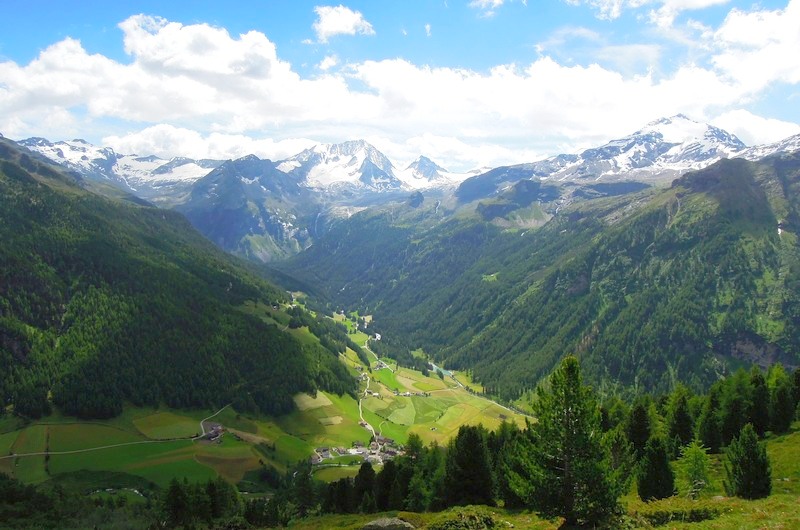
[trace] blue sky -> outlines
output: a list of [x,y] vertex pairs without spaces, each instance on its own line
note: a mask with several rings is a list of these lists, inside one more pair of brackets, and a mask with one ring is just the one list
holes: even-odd
[[723,127],[750,144],[774,141],[800,131],[800,1],[759,3],[718,0],[475,0],[310,2],[294,0],[235,2],[124,2],[5,0],[0,45],[0,132],[12,138],[44,136],[54,140],[78,137],[128,153],[225,157],[255,153],[272,159],[287,156],[313,143],[366,138],[400,164],[422,153],[455,170],[527,161],[562,152],[572,152],[633,132],[655,118],[681,113]]

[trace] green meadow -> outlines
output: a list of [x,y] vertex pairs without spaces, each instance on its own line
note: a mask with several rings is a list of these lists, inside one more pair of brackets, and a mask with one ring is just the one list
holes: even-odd
[[[363,417],[378,433],[404,443],[411,432],[419,434],[425,442],[445,443],[462,425],[481,423],[492,429],[506,419],[522,424],[524,420],[490,401],[467,392],[452,380],[397,367],[395,361],[383,360],[393,368],[371,371],[349,348],[339,358],[349,369],[354,378],[367,372],[370,382],[360,382],[357,397],[320,392],[315,395],[300,394],[295,397],[296,410],[280,417],[251,416],[227,407],[219,411],[126,407],[121,415],[109,420],[84,421],[55,412],[42,420],[28,423],[6,416],[0,422],[0,456],[42,452],[69,453],[32,456],[18,456],[0,459],[0,470],[27,483],[77,483],[87,491],[109,488],[165,487],[173,477],[196,482],[220,476],[232,483],[241,482],[249,487],[262,465],[270,465],[283,472],[300,460],[309,458],[319,446],[350,447],[356,441],[367,443],[372,432],[360,424]],[[357,473],[360,457],[347,455],[329,462],[334,466],[315,469],[315,476],[322,480],[334,480]],[[212,421],[222,424],[227,431],[219,443],[191,439],[200,433],[200,421],[213,414]],[[250,304],[242,309],[279,325],[288,325],[287,314],[267,306]],[[354,332],[349,335],[358,344],[367,344],[368,334],[356,330],[353,320],[337,314],[336,318]],[[311,344],[319,340],[305,328],[289,330],[300,342]]]

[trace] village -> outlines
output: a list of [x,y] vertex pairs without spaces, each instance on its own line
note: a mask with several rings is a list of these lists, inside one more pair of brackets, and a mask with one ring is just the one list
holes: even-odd
[[311,461],[312,465],[318,465],[325,464],[325,460],[331,460],[343,456],[361,456],[364,462],[368,462],[374,465],[381,465],[386,462],[404,454],[403,446],[397,443],[393,439],[378,435],[368,444],[358,441],[353,442],[351,448],[339,447],[319,447],[315,449],[315,453],[311,457]]

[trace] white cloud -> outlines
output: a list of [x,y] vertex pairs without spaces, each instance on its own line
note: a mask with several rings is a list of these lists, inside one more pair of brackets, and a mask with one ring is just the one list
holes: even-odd
[[359,11],[354,11],[342,5],[338,6],[318,6],[313,9],[317,15],[318,19],[313,25],[318,41],[322,43],[326,43],[330,37],[338,35],[374,35],[375,32],[372,26],[363,16]]
[[597,17],[601,19],[613,20],[619,18],[624,10],[633,10],[650,5],[656,6],[650,12],[650,20],[660,26],[667,27],[671,25],[678,14],[684,11],[699,10],[716,5],[727,3],[731,0],[564,0],[567,4],[576,5],[585,4],[597,11]]
[[330,55],[325,57],[319,64],[318,68],[323,71],[326,71],[337,65],[339,61],[337,55]]
[[121,136],[114,135],[103,138],[103,144],[113,148],[117,152],[127,154],[154,154],[163,158],[171,158],[177,156],[186,156],[194,158],[233,159],[251,154],[274,160],[286,158],[312,146],[317,142],[302,138],[293,138],[277,141],[270,139],[254,139],[245,135],[213,133],[205,136],[195,131],[166,124],[160,124]]
[[662,0],[659,8],[651,11],[650,18],[656,25],[663,28],[667,28],[672,26],[676,17],[683,11],[699,10],[716,5],[726,4],[731,0]]
[[473,0],[469,3],[469,7],[477,9],[483,11],[484,16],[490,17],[495,14],[495,10],[503,5],[504,0]]
[[596,50],[596,57],[608,64],[614,65],[617,70],[626,74],[646,71],[650,68],[654,67],[659,61],[661,54],[661,46],[654,44],[631,44],[627,45],[610,45],[601,47]]
[[431,37],[432,33],[432,31],[431,24],[427,23],[426,23],[424,27],[425,31],[427,37]]
[[723,73],[748,92],[755,92],[765,88],[772,83],[781,82],[796,84],[800,82],[800,0],[792,0],[784,10],[760,10],[745,12],[738,9],[732,10],[714,36],[716,46],[719,51],[713,56],[713,63]]
[[745,109],[736,109],[724,113],[711,120],[714,125],[734,134],[749,146],[775,142],[800,133],[800,125],[776,119],[766,118],[755,115]]
[[[634,131],[649,121],[681,112],[698,119],[737,116],[756,131],[753,136],[766,137],[768,125],[776,131],[790,130],[792,125],[725,114],[743,108],[774,82],[800,83],[797,0],[781,11],[733,11],[719,28],[707,31],[713,55],[712,66],[685,65],[668,74],[628,74],[622,64],[638,54],[653,60],[659,50],[648,47],[609,47],[598,39],[598,52],[617,56],[602,64],[568,66],[545,54],[529,64],[498,65],[484,72],[454,68],[421,66],[402,59],[367,61],[333,67],[333,55],[322,60],[314,78],[303,78],[277,54],[276,46],[260,31],[231,36],[225,29],[203,24],[184,25],[138,14],[121,23],[128,62],[87,53],[80,42],[69,38],[53,44],[27,65],[0,61],[0,130],[9,137],[42,136],[57,139],[87,136],[90,141],[102,137],[119,151],[222,158],[251,153],[273,158],[288,156],[296,145],[360,138],[381,138],[398,160],[415,158],[417,148],[452,170],[467,170],[478,165],[520,162],[535,156],[575,151]],[[553,39],[579,37],[591,43],[597,36],[590,31],[574,28]]]

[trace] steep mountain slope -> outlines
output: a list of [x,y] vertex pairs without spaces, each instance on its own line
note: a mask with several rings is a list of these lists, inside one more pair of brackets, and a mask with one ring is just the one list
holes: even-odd
[[312,235],[309,231],[321,210],[315,197],[307,188],[300,186],[296,177],[278,170],[273,162],[250,156],[226,162],[201,179],[193,186],[188,201],[175,208],[183,212],[197,229],[222,249],[262,261],[268,261],[295,254],[310,244]]
[[23,415],[37,416],[49,409],[49,396],[65,413],[88,417],[108,417],[119,413],[124,402],[153,405],[164,403],[179,407],[207,407],[233,402],[246,409],[278,413],[292,408],[292,393],[311,390],[322,384],[338,392],[349,391],[354,385],[335,355],[321,348],[302,346],[289,335],[242,311],[245,300],[267,305],[283,299],[283,293],[253,275],[198,234],[179,213],[128,204],[95,195],[78,186],[72,178],[13,143],[0,139],[0,304],[0,399]]
[[650,182],[655,181],[668,182],[686,171],[703,168],[720,159],[731,157],[746,147],[737,137],[713,126],[696,122],[681,114],[652,122],[634,133],[596,148],[588,149],[579,154],[562,154],[536,162],[497,168],[484,174],[473,177],[462,183],[457,192],[459,199],[465,202],[490,196],[511,183],[524,178],[538,178],[563,182],[599,181],[612,182],[621,180]]
[[294,259],[283,269],[320,286],[324,280],[329,298],[338,303],[357,304],[374,315],[373,326],[390,340],[381,347],[399,357],[420,346],[451,367],[472,369],[474,378],[493,392],[512,400],[531,387],[567,352],[579,353],[594,382],[620,383],[631,388],[667,389],[675,377],[701,387],[738,362],[765,364],[776,359],[795,367],[800,362],[800,255],[796,235],[800,210],[800,153],[751,162],[727,159],[676,180],[672,187],[586,201],[567,206],[539,229],[517,231],[467,219],[449,222],[420,232],[388,213],[364,212],[337,226],[323,240]]

